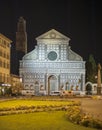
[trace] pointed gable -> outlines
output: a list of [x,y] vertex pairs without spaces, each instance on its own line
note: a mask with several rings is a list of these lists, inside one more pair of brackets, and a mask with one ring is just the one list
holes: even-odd
[[69,42],[70,38],[69,38],[66,36],[62,34],[54,29],[51,29],[51,30],[41,35],[36,38],[37,42],[44,41],[50,41],[48,40],[53,41],[53,40],[56,41],[60,41],[58,40]]

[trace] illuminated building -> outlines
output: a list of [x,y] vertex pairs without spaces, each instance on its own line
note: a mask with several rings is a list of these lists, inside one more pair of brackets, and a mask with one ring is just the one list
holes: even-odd
[[20,79],[21,78],[17,75],[11,74],[11,83],[12,93],[15,94],[19,94],[21,92],[22,86]]
[[20,62],[20,66],[19,70],[20,76],[22,79],[22,80],[24,87],[24,91],[27,92],[34,92],[35,95],[39,95],[42,93],[48,95],[56,94],[62,90],[72,90],[76,92],[84,92],[85,90],[84,85],[85,87],[85,61],[83,61],[83,58],[70,49],[69,42],[70,38],[69,38],[57,31],[53,29],[49,31],[36,38],[37,42],[37,45],[36,45],[34,50],[25,55],[24,56]]
[[10,84],[10,49],[11,51],[10,46],[12,45],[10,45],[12,41],[2,34],[0,32],[0,83],[6,85]]

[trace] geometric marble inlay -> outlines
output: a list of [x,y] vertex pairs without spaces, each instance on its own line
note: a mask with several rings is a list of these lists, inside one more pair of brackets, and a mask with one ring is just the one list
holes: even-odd
[[82,57],[70,49],[69,42],[70,38],[62,34],[54,29],[51,29],[51,30],[41,35],[36,38],[37,42],[37,44],[35,47],[35,49],[23,56],[22,61],[21,59],[20,64],[19,73],[21,78],[24,86],[24,90],[22,90],[26,92],[26,95],[28,91],[29,92],[33,93],[35,95],[39,95],[43,94],[46,95],[50,95],[62,91],[62,89],[65,90],[72,90],[77,93],[78,92],[84,92],[85,90],[85,62]]

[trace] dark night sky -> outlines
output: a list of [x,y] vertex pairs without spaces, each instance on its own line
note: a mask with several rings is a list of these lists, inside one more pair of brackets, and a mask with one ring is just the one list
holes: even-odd
[[102,41],[102,9],[101,5],[100,0],[1,0],[0,3],[0,32],[9,38],[13,41],[12,45],[12,49],[14,48],[17,28],[17,23],[20,16],[23,16],[26,21],[28,41],[28,51],[29,51],[33,50],[34,46],[36,43],[35,38],[53,28],[65,35],[71,38],[70,45],[73,51],[77,53],[82,56],[85,61],[88,59],[89,54],[93,54],[96,61],[102,63],[102,49],[101,45]]

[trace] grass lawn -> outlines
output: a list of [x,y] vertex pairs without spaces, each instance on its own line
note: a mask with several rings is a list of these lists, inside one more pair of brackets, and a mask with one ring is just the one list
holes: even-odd
[[54,111],[50,112],[38,112],[26,114],[11,115],[7,116],[0,116],[0,130],[95,130],[97,129],[88,128],[71,123],[66,119],[65,115],[65,111]]

